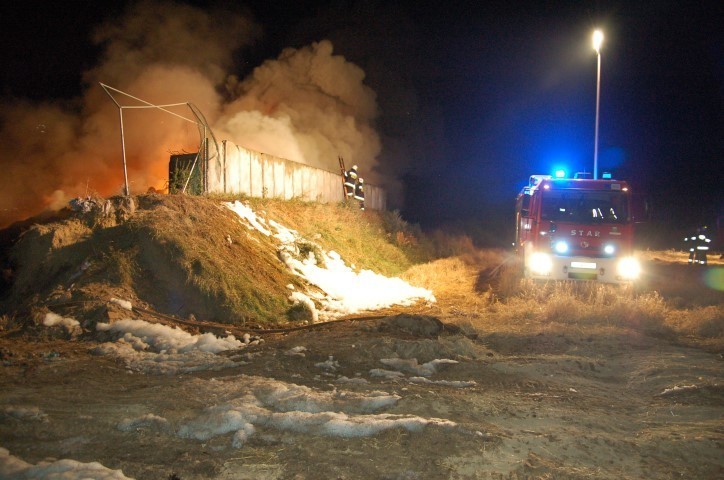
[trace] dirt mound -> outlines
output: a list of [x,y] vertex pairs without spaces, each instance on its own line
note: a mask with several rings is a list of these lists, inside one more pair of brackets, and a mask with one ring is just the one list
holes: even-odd
[[422,315],[399,314],[391,317],[387,317],[381,322],[380,331],[397,331],[407,333],[411,335],[431,337],[439,335],[445,329],[445,325],[438,319],[432,316]]
[[[54,313],[79,319],[84,328],[92,330],[95,322],[112,319],[111,298],[128,301],[133,307],[176,317],[252,327],[309,320],[309,312],[301,311],[299,300],[289,300],[291,291],[323,299],[323,292],[304,278],[293,273],[280,256],[280,241],[264,229],[253,229],[223,202],[227,199],[179,195],[146,194],[132,197],[80,198],[73,200],[61,215],[32,221],[0,232],[0,262],[3,266],[3,289],[0,293],[0,318],[7,328],[13,328],[13,319],[21,318],[27,323],[34,308],[50,308]],[[244,204],[265,224],[283,226],[293,232],[292,255],[301,259],[313,255],[321,263],[321,251],[334,251],[353,270],[370,270],[389,277],[398,276],[426,255],[424,248],[415,242],[401,246],[394,241],[396,232],[408,226],[393,213],[362,211],[349,205],[267,199],[245,199]]]
[[52,305],[54,310],[87,318],[102,318],[108,299],[115,297],[164,313],[185,317],[190,316],[226,323],[259,322],[282,319],[289,308],[287,285],[298,283],[276,258],[274,247],[239,223],[238,218],[218,201],[205,198],[182,196],[145,195],[129,198],[117,197],[87,204],[62,220],[36,224],[26,229],[12,245],[7,255],[11,281],[0,305],[1,312],[14,315],[41,305]]

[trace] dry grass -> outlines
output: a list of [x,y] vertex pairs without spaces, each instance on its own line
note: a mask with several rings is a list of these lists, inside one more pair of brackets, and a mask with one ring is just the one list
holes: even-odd
[[445,231],[435,230],[429,237],[430,248],[435,256],[440,258],[455,256],[462,256],[466,257],[480,255],[480,250],[476,249],[471,238],[466,235],[453,235]]
[[477,276],[463,260],[459,257],[450,257],[436,260],[428,263],[416,265],[407,270],[401,277],[411,284],[417,286],[432,290],[439,296],[446,297],[458,294],[461,291],[465,292],[473,290]]
[[[717,348],[724,344],[724,293],[709,289],[695,294],[692,289],[703,287],[684,283],[662,282],[668,286],[662,289],[611,285],[586,282],[536,282],[522,279],[516,260],[499,251],[480,251],[475,254],[449,258],[411,268],[403,277],[413,283],[432,289],[438,299],[437,313],[449,321],[468,324],[479,333],[501,333],[534,335],[541,332],[592,334],[633,331],[646,335],[673,340],[697,339]],[[665,253],[651,253],[651,258],[668,258]],[[690,299],[686,306],[682,306],[681,294]],[[461,310],[468,314],[462,316],[457,313]]]
[[[594,331],[598,329],[633,329],[653,336],[669,336],[672,330],[665,325],[668,308],[662,298],[655,292],[642,295],[633,295],[614,286],[565,283],[539,284],[524,281],[521,294],[490,304],[482,323],[492,322],[493,328],[518,331],[517,325],[523,325],[531,331]],[[487,330],[492,325],[479,325]]]
[[692,335],[707,338],[724,338],[724,305],[698,307],[690,309],[680,309],[672,310],[667,317],[666,322],[683,335]]
[[[639,258],[645,261],[660,261],[674,263],[680,263],[684,264],[688,262],[689,252],[682,250],[669,249],[667,250],[644,250],[637,252]],[[719,253],[713,253],[707,256],[707,260],[710,265],[724,265],[724,261]]]
[[396,212],[361,211],[354,206],[346,203],[332,204],[323,204],[298,200],[286,201],[271,199],[248,199],[256,213],[295,230],[307,239],[317,244],[327,251],[336,251],[347,263],[359,268],[366,268],[388,276],[398,276],[418,261],[430,259],[429,255],[420,241],[421,233],[401,220]]
[[265,236],[242,225],[236,215],[215,200],[182,196],[166,196],[155,199],[160,205],[138,214],[130,221],[137,229],[148,233],[139,236],[153,240],[145,243],[145,260],[157,274],[158,282],[165,282],[169,291],[184,291],[183,310],[211,315],[218,321],[236,323],[249,321],[261,323],[275,323],[285,321],[290,308],[287,285],[291,283],[299,286],[299,282],[278,259],[275,247]]

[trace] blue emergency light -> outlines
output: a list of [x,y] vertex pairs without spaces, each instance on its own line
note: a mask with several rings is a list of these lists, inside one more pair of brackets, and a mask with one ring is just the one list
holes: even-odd
[[565,178],[566,174],[565,170],[561,169],[556,169],[554,173],[555,178]]
[[612,174],[609,172],[606,172],[602,173],[602,179],[612,179]]

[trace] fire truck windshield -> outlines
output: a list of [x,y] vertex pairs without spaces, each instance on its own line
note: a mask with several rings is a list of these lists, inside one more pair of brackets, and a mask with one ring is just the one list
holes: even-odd
[[541,219],[559,222],[569,222],[591,224],[605,223],[610,224],[628,223],[627,195],[622,192],[597,192],[563,191],[542,191]]

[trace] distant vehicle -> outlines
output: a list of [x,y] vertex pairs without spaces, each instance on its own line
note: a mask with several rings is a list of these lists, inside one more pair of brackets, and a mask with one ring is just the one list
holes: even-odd
[[607,283],[627,283],[636,280],[640,273],[640,265],[633,255],[634,222],[631,197],[628,182],[612,179],[605,173],[603,179],[594,180],[577,173],[574,178],[555,178],[550,175],[531,175],[529,185],[523,188],[516,198],[516,251],[523,257],[524,277],[545,280],[586,280]]

